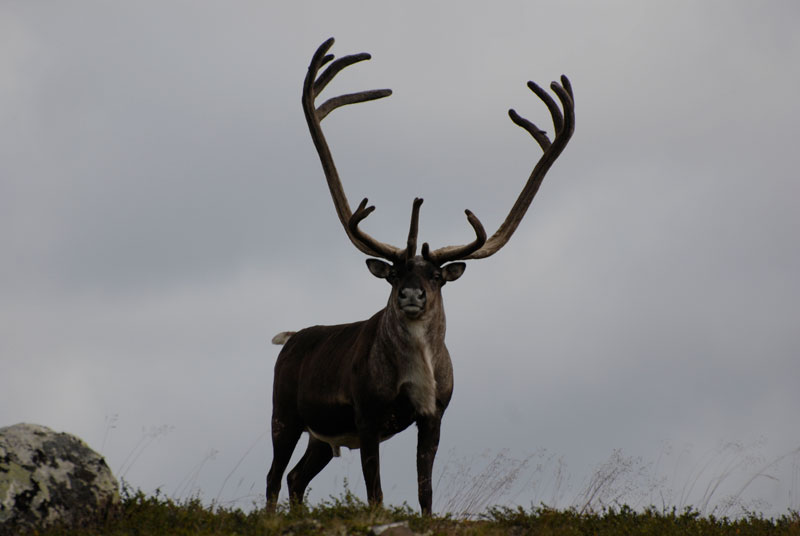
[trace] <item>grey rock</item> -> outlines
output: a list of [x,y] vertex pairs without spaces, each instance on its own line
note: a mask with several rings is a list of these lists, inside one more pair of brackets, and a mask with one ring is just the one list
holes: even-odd
[[409,527],[408,523],[405,521],[397,522],[381,525],[371,527],[369,534],[373,536],[414,536],[415,534]]
[[19,424],[0,429],[0,534],[13,527],[41,528],[59,522],[71,526],[79,526],[108,515],[120,501],[118,483],[102,457],[91,449],[81,439],[69,434],[56,432],[43,426],[31,424]]

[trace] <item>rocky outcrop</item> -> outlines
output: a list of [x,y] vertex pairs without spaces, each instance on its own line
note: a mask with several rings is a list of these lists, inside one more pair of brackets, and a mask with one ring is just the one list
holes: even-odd
[[58,522],[71,526],[82,525],[106,516],[119,501],[118,483],[102,457],[91,449],[80,438],[64,433],[57,433],[43,426],[28,424],[19,424],[0,429],[0,533],[5,533],[11,527],[42,527]]

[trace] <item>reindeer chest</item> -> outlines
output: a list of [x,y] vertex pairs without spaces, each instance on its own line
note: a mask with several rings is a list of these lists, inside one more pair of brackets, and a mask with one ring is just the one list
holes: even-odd
[[405,391],[412,405],[417,412],[423,415],[433,415],[436,410],[436,396],[437,384],[435,374],[434,349],[425,335],[425,325],[410,324],[408,342],[402,352],[398,378],[398,389]]

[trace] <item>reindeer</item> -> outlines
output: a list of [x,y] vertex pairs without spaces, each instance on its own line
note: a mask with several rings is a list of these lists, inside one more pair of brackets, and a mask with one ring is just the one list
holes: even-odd
[[[374,209],[365,198],[352,213],[320,124],[331,111],[342,106],[390,96],[390,89],[371,90],[333,97],[317,107],[314,101],[332,79],[346,67],[371,58],[366,52],[337,58],[328,53],[335,39],[330,38],[317,49],[309,66],[302,93],[302,105],[314,145],[317,150],[339,220],[353,246],[370,257],[365,261],[370,272],[392,285],[387,306],[367,320],[334,326],[313,326],[300,331],[279,333],[272,342],[284,345],[275,365],[271,427],[274,456],[267,478],[266,500],[270,509],[275,509],[283,474],[302,432],[310,433],[307,450],[287,478],[291,503],[301,503],[308,483],[345,447],[359,450],[369,504],[382,503],[378,444],[416,423],[418,430],[417,459],[418,496],[422,513],[432,513],[432,469],[439,442],[441,420],[453,393],[453,369],[445,341],[445,317],[441,289],[447,283],[457,280],[467,267],[462,261],[492,256],[507,243],[525,214],[547,172],[567,144],[574,130],[573,92],[568,79],[562,75],[561,84],[553,82],[550,87],[560,101],[564,113],[548,93],[531,81],[527,86],[548,106],[556,132],[552,143],[545,132],[510,109],[510,119],[529,133],[544,151],[522,191],[503,223],[489,239],[479,219],[469,210],[464,211],[476,237],[466,245],[448,246],[433,250],[424,242],[420,255],[416,255],[420,198],[414,199],[407,243],[403,249],[376,240],[358,226]],[[319,75],[321,67],[330,62],[329,66]]]

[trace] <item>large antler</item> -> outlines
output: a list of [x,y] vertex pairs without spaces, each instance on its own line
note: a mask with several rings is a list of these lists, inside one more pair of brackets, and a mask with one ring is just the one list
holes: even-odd
[[320,123],[330,112],[341,106],[373,100],[389,96],[393,92],[389,89],[370,90],[332,97],[317,108],[314,100],[340,71],[351,65],[371,58],[369,53],[361,53],[342,57],[332,62],[323,73],[318,75],[320,68],[335,57],[331,54],[327,54],[334,42],[334,38],[330,38],[319,47],[313,56],[304,82],[302,104],[311,135],[322,165],[337,214],[350,240],[361,251],[369,255],[380,257],[396,262],[414,254],[412,243],[415,250],[419,207],[422,200],[415,200],[412,215],[411,229],[407,248],[403,250],[377,240],[359,229],[357,225],[374,210],[374,206],[367,207],[367,198],[363,200],[354,214],[351,210]]
[[574,97],[571,85],[566,76],[561,75],[561,84],[552,82],[550,87],[560,100],[563,108],[563,113],[551,96],[534,82],[529,81],[527,85],[548,107],[555,127],[555,138],[552,143],[544,131],[539,129],[535,124],[520,116],[512,108],[508,113],[514,123],[528,131],[541,147],[544,152],[535,166],[527,182],[506,218],[495,233],[486,241],[484,232],[482,243],[481,238],[482,226],[470,211],[465,211],[477,235],[476,241],[466,246],[448,246],[429,252],[427,244],[423,244],[423,255],[431,261],[440,265],[446,262],[458,259],[476,259],[488,257],[502,248],[508,241],[525,215],[547,172],[569,142],[574,130]]

